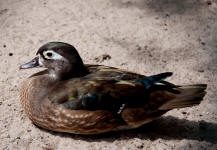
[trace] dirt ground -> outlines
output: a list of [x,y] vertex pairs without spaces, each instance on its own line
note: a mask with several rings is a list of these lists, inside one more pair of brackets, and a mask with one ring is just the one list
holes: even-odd
[[[88,150],[135,150],[139,149],[150,150],[183,150],[197,150],[202,149],[213,150],[217,149],[217,0],[78,0],[0,0],[0,90],[0,150],[22,150],[26,149],[33,150],[79,150],[83,149]],[[171,71],[175,74],[167,80],[177,84],[183,84],[208,83],[207,94],[203,102],[199,106],[171,111],[161,118],[140,128],[135,130],[115,132],[94,136],[83,136],[50,132],[34,126],[24,113],[19,101],[19,89],[22,81],[29,76],[40,70],[36,69],[22,71],[18,69],[20,65],[26,62],[34,57],[37,50],[41,45],[51,41],[59,41],[71,43],[77,48],[85,63],[102,64],[126,69],[148,75],[162,72]],[[102,56],[107,54],[107,58]]]

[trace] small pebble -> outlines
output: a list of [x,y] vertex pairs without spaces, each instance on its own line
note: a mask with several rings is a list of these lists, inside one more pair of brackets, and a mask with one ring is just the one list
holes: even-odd
[[167,63],[167,61],[166,60],[162,60],[163,63]]
[[102,62],[106,60],[110,60],[111,58],[111,56],[107,54],[104,54],[100,56],[93,59],[97,62]]
[[187,112],[182,112],[182,114],[187,114]]
[[201,43],[204,47],[206,43],[205,42],[201,42]]
[[199,69],[198,72],[204,72],[204,70],[203,69]]
[[142,48],[138,45],[136,45],[137,50],[141,50]]
[[7,47],[4,43],[3,47],[6,48]]
[[104,60],[108,60],[111,59],[111,56],[107,54],[103,54],[105,55],[102,55],[102,59]]
[[136,140],[133,142],[135,146],[139,149],[142,149],[144,147],[144,143],[141,142],[143,141],[137,140]]
[[13,53],[9,53],[9,56],[13,56]]
[[122,63],[119,65],[124,66],[122,65],[127,65],[127,63]]
[[211,0],[207,0],[207,5],[212,5],[212,1]]

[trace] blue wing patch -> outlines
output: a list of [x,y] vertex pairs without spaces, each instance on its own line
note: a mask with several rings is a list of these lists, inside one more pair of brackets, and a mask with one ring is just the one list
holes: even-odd
[[172,72],[165,72],[167,73],[163,73],[151,76],[144,78],[137,79],[136,82],[139,82],[145,86],[146,88],[147,89],[155,84],[160,82],[167,78],[168,77],[172,76]]
[[81,97],[82,103],[82,105],[89,107],[93,107],[96,106],[99,100],[99,94],[91,93],[89,93]]

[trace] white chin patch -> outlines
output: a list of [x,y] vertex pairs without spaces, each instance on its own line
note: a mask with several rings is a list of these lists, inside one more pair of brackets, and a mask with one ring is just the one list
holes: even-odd
[[39,53],[38,58],[38,60],[39,66],[43,67],[44,66],[42,62],[43,61],[43,57],[42,59]]
[[52,78],[56,78],[56,75],[54,71],[52,69],[51,71],[50,69],[49,74]]
[[47,59],[59,60],[63,60],[64,58],[64,57],[57,53],[52,50],[47,50],[43,52],[44,57]]

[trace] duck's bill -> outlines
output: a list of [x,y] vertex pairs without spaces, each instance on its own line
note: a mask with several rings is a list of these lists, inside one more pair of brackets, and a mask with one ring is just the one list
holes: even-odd
[[32,68],[40,66],[39,64],[39,60],[38,59],[40,58],[37,57],[35,58],[29,62],[20,66],[20,69],[25,69]]

